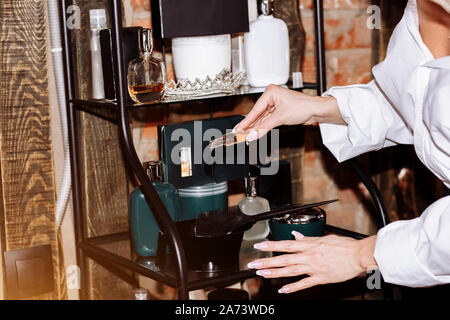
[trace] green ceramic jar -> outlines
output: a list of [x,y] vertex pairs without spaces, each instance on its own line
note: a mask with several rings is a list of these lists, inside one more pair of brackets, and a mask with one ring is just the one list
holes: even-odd
[[198,186],[188,188],[178,189],[182,213],[181,220],[187,220],[196,219],[199,213],[203,212],[226,209],[228,206],[228,191],[227,182],[223,182],[221,183],[214,183]]
[[310,208],[308,209],[302,210],[294,214],[290,214],[280,218],[272,219],[269,224],[273,240],[293,240],[294,238],[291,231],[296,231],[306,236],[323,236],[326,219],[326,214],[324,210],[320,208]]

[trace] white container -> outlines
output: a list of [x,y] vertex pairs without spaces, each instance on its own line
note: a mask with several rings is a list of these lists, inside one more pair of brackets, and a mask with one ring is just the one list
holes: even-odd
[[90,44],[91,66],[91,98],[96,99],[105,99],[104,84],[101,53],[100,44],[100,39],[99,30],[106,28],[106,9],[94,9],[89,11],[90,21]]
[[289,46],[289,38],[288,29],[286,23],[280,19],[274,18],[271,14],[270,1],[262,1],[265,5],[263,13],[258,19],[250,23],[250,32],[245,34],[244,48],[247,77],[249,84],[254,87],[264,87],[273,84],[281,85],[286,84],[289,78],[290,59]]
[[[231,42],[231,52],[232,52],[231,56],[232,62],[232,71],[233,75],[235,75],[241,72],[246,72],[245,65],[244,41],[244,35],[242,34],[243,35],[239,35],[232,37]],[[244,85],[248,85],[248,82],[246,78],[245,79],[243,83]]]
[[178,81],[188,80],[193,81],[197,78],[203,81],[208,76],[213,78],[225,68],[231,70],[231,39],[229,34],[225,35],[208,36],[192,37],[180,37],[172,39],[172,49],[174,69],[176,77]]

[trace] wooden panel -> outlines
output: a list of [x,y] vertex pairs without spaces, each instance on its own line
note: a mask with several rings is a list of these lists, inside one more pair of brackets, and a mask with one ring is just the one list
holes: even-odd
[[59,272],[62,265],[59,259],[60,255],[55,226],[55,193],[48,94],[46,23],[45,1],[3,0],[0,4],[0,68],[0,181],[0,202],[1,238],[3,250],[19,249],[44,244],[51,244],[53,251],[53,259],[55,274],[55,289],[53,293],[35,298],[60,298],[57,287],[60,282]]
[[[87,236],[96,236],[119,232],[128,231],[128,191],[125,164],[120,146],[117,126],[109,122],[85,113],[78,113],[79,125],[80,156],[82,176],[83,209],[86,214]],[[90,67],[89,43],[88,39],[89,9],[108,8],[108,1],[94,0],[92,1],[74,1],[81,8],[81,29],[75,32],[76,51],[74,56],[77,84],[78,97],[85,99],[89,98]],[[90,259],[89,264],[90,292],[92,299],[118,299],[129,298],[132,287]],[[109,247],[113,252],[125,256],[130,256],[130,247],[117,244],[114,248]]]

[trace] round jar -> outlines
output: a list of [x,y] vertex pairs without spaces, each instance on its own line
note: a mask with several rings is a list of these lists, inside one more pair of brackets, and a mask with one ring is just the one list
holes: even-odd
[[231,39],[229,34],[225,35],[202,36],[194,37],[180,37],[172,39],[172,49],[174,69],[176,77],[178,81],[193,81],[197,78],[204,81],[208,76],[212,79],[225,68],[231,69]]
[[202,237],[195,236],[195,228],[196,220],[176,221],[176,226],[180,234],[181,240],[186,254],[187,266],[189,270],[199,272],[206,272],[211,273],[225,271],[237,271],[239,267],[239,254],[243,237],[243,232],[234,232],[230,234],[220,236]]
[[296,231],[306,236],[322,236],[323,234],[326,221],[326,214],[324,210],[320,208],[308,208],[300,211],[296,213],[287,215],[283,217],[271,219],[269,224],[273,240],[293,240],[294,238],[291,231]]
[[185,220],[196,219],[199,213],[203,212],[226,209],[228,206],[228,191],[227,182],[223,182],[221,183],[213,183],[200,186],[196,186],[182,189],[178,189],[180,202],[182,210],[181,220]]

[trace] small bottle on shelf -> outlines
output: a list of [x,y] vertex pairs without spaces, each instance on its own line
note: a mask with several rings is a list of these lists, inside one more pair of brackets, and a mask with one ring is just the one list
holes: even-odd
[[103,71],[101,51],[100,44],[100,30],[107,28],[106,21],[106,9],[94,9],[89,11],[90,21],[90,29],[89,44],[91,61],[91,84],[90,89],[91,93],[90,95],[92,99],[100,100],[105,98],[104,86]]
[[128,88],[130,96],[136,103],[145,103],[160,100],[163,98],[164,94],[166,78],[164,63],[158,59],[152,56],[153,44],[152,33],[151,29],[144,28],[139,31],[139,46],[140,54],[139,58],[133,60],[129,63],[128,72]]
[[[131,228],[134,244],[136,251],[142,257],[155,256],[158,245],[159,227],[154,217],[152,212],[147,203],[141,189],[138,187],[131,193],[130,202],[130,220]],[[173,220],[178,221],[181,214],[181,209],[179,197],[177,189],[171,184],[163,182],[162,165],[161,161],[150,161],[143,164],[146,171],[152,183],[162,200]]]
[[[257,195],[257,176],[251,176],[245,178],[246,197],[238,203],[239,208],[244,214],[249,215],[254,215],[270,211],[270,206],[268,200]],[[270,231],[267,219],[262,221],[258,221],[251,229],[247,230],[244,234],[244,240],[251,241],[263,239],[267,237]]]

